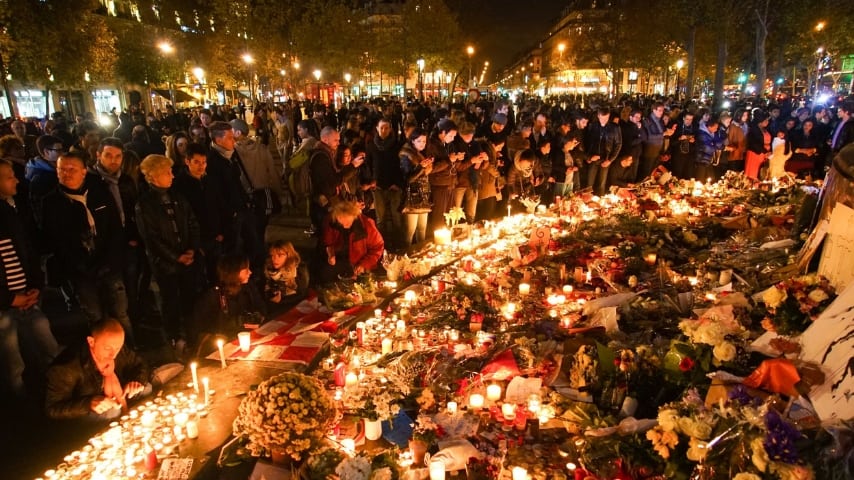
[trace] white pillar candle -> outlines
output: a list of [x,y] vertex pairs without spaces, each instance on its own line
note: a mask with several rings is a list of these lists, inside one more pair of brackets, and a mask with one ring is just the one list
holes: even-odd
[[520,283],[518,287],[520,295],[525,296],[529,294],[531,289],[531,285],[527,283]]
[[204,393],[204,403],[206,406],[209,402],[210,398],[210,392],[209,394],[210,386],[210,382],[208,377],[203,377],[202,380],[203,387]]
[[346,454],[351,455],[355,454],[355,440],[351,438],[345,438],[341,440],[341,444]]
[[242,352],[249,352],[251,344],[251,336],[250,332],[240,332],[238,335],[239,344]]
[[502,390],[500,385],[495,384],[491,384],[487,386],[487,399],[494,402],[499,400],[501,398],[501,394]]
[[415,291],[413,290],[407,290],[404,295],[404,299],[407,303],[411,304],[412,303],[417,299],[417,295]]
[[224,340],[222,339],[218,339],[217,341],[217,345],[221,362],[221,368],[225,369],[227,365],[225,356],[224,351]]
[[400,335],[404,335],[406,332],[406,321],[402,319],[401,319],[396,322],[396,332]]
[[356,386],[358,383],[358,376],[356,373],[352,372],[348,372],[345,378],[345,386],[350,387]]
[[479,394],[472,394],[469,398],[469,407],[472,409],[479,409],[483,408],[484,404],[484,399],[483,395]]
[[527,471],[525,468],[519,467],[513,467],[511,471],[512,473],[512,480],[526,480],[527,478]]
[[508,420],[515,419],[516,415],[515,411],[517,407],[513,404],[509,403],[503,403],[501,408],[503,416]]
[[193,362],[190,364],[192,377],[192,382],[195,393],[198,394],[199,392],[198,373],[197,368],[198,370],[198,366],[197,362]]
[[188,438],[193,439],[197,438],[199,435],[199,431],[198,424],[196,420],[189,420],[186,425],[187,435]]
[[451,243],[452,232],[448,229],[443,227],[434,231],[434,243],[437,245],[447,245]]
[[447,412],[452,415],[456,413],[458,408],[458,406],[457,402],[451,401],[447,403]]
[[443,461],[439,459],[435,459],[430,461],[429,466],[429,480],[445,480],[445,465]]
[[573,291],[573,287],[570,285],[563,285],[562,290],[564,294],[564,295],[568,295],[572,293]]
[[382,350],[382,355],[387,355],[391,353],[392,349],[393,343],[391,338],[383,338],[381,346]]

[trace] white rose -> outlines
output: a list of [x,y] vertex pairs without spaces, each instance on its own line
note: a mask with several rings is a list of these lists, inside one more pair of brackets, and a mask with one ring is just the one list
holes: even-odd
[[657,418],[659,424],[664,431],[672,431],[677,429],[678,425],[679,416],[677,411],[673,409],[664,409],[660,410]]
[[757,475],[750,473],[737,473],[733,478],[733,480],[762,480],[760,479],[762,478]]
[[808,293],[808,298],[812,301],[816,303],[820,303],[827,300],[829,297],[824,290],[820,289],[821,288],[817,288]]
[[782,304],[787,298],[787,294],[785,290],[781,290],[776,287],[777,286],[773,286],[763,292],[762,297],[762,301],[770,308],[776,308]]
[[697,331],[694,338],[696,342],[714,346],[719,344],[724,341],[725,334],[721,325],[715,322],[704,323]]
[[711,425],[705,422],[698,421],[688,417],[683,417],[678,420],[679,429],[685,434],[700,439],[706,439],[710,437],[712,430]]
[[715,358],[723,362],[730,362],[735,358],[736,354],[736,348],[732,343],[724,341],[713,348],[713,354]]

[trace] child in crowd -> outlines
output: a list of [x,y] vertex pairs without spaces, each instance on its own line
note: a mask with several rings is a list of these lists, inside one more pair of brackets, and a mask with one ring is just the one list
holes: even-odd
[[268,300],[274,304],[280,304],[284,298],[295,295],[303,290],[306,283],[300,274],[300,257],[291,242],[281,240],[277,240],[270,245],[269,254],[264,270],[265,278],[264,291]]

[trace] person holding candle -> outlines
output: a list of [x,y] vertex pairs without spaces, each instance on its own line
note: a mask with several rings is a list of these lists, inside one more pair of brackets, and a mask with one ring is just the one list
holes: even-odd
[[516,157],[508,170],[507,179],[508,194],[513,210],[520,212],[524,212],[529,210],[523,201],[539,203],[539,196],[535,193],[536,189],[543,182],[543,172],[535,151],[531,149],[527,149],[517,153]]
[[400,163],[400,168],[403,173],[407,186],[402,211],[405,218],[405,227],[404,244],[408,249],[412,244],[414,235],[416,244],[422,242],[426,239],[428,216],[432,209],[430,183],[429,177],[433,168],[433,158],[424,158],[423,153],[427,144],[427,134],[422,128],[415,128],[411,133],[399,153]]
[[236,337],[238,332],[251,328],[257,328],[266,318],[267,306],[256,285],[250,281],[251,272],[248,258],[243,255],[226,255],[219,259],[217,268],[218,282],[215,286],[202,295],[195,308],[194,323],[199,341],[198,348],[199,353],[203,353],[202,348],[211,348],[211,341],[216,336]]
[[106,319],[93,324],[85,345],[68,348],[57,357],[47,373],[47,388],[45,408],[47,416],[53,419],[72,419],[76,418],[111,419],[118,417],[127,406],[127,400],[147,396],[153,388],[149,382],[149,371],[143,360],[124,344],[125,333],[121,323],[114,319]]
[[354,277],[375,269],[384,251],[384,241],[373,220],[362,214],[358,206],[353,202],[342,201],[332,206],[331,212],[325,221],[321,233],[321,244],[326,255],[326,262],[321,264],[318,274],[320,283],[326,283],[335,281],[341,277]]

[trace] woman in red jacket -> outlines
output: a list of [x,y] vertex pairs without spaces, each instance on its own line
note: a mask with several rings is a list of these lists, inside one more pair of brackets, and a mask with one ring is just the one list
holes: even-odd
[[372,270],[376,267],[384,251],[384,241],[373,220],[362,214],[358,205],[352,202],[343,201],[334,205],[323,226],[321,240],[328,261],[320,267],[320,279],[321,283],[331,282],[343,277],[353,277]]

